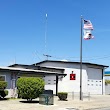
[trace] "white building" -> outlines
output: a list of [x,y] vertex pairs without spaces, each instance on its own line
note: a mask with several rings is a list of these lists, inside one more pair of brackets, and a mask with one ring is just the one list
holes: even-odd
[[[78,62],[62,61],[56,61],[46,60],[48,61],[44,61],[34,64],[34,65],[42,67],[53,68],[60,69],[64,69],[63,73],[68,75],[64,76],[66,77],[59,76],[58,79],[58,85],[57,89],[59,89],[56,91],[61,92],[62,90],[62,92],[66,91],[64,92],[79,92],[80,90],[80,63]],[[87,93],[90,92],[90,94],[105,94],[105,86],[104,71],[108,66],[96,64],[88,63],[84,63],[83,61],[82,66],[82,91],[83,93]],[[46,89],[52,89],[54,92],[55,94],[56,90],[56,84],[54,82],[56,81],[56,77],[54,76],[45,76],[45,78],[44,78],[46,83],[45,88]],[[72,78],[73,75],[73,80]]]
[[[16,82],[19,77],[27,76],[28,77],[41,77],[44,79],[45,83],[45,88],[46,90],[50,89],[54,91],[52,92],[57,95],[58,92],[80,92],[80,62],[61,61],[55,61],[47,60],[31,65],[27,65],[17,64],[11,65],[8,67],[0,67],[0,81],[7,81],[8,83],[8,85],[6,89],[9,90],[9,97],[13,97],[14,92],[16,87]],[[82,66],[82,91],[83,93],[87,93],[90,92],[90,94],[105,94],[105,82],[104,71],[108,66],[96,64],[88,63],[84,63],[83,61]]]

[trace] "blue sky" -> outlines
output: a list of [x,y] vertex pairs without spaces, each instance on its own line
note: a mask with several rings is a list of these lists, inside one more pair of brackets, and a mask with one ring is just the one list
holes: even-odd
[[[95,38],[91,40],[83,40],[83,61],[94,63],[107,65],[110,66],[110,51],[109,47],[110,35],[110,16],[109,12],[110,8],[109,6],[110,2],[109,0],[100,0],[90,0],[92,1],[86,0],[0,0],[0,66],[7,66],[14,63],[16,58],[16,63],[21,64],[32,64],[36,62],[38,62],[45,59],[46,58],[42,55],[44,54],[48,54],[52,56],[50,59],[53,60],[65,60],[63,59],[74,61],[79,61],[80,51],[80,16],[83,15],[83,19],[90,19],[94,27],[93,36],[94,34]],[[45,25],[46,19],[45,14],[48,13],[47,22],[46,47],[45,49]]]

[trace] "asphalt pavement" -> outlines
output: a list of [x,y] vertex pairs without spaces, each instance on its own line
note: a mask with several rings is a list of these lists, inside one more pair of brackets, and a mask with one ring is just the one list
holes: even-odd
[[85,99],[82,101],[79,100],[79,98],[75,98],[75,96],[73,100],[72,97],[73,96],[68,96],[68,100],[66,101],[60,101],[56,95],[54,98],[54,105],[43,105],[39,104],[39,99],[36,99],[34,100],[30,103],[23,99],[16,99],[4,100],[0,100],[0,110],[110,110],[110,95],[94,95],[96,96],[91,96],[90,99]]

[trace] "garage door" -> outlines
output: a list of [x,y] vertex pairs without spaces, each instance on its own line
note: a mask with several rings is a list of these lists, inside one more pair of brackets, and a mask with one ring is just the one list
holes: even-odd
[[90,92],[92,94],[102,94],[102,69],[100,69],[88,68],[88,92]]

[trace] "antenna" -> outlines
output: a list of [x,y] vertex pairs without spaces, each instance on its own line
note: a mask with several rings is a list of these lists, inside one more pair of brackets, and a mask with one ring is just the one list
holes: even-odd
[[45,54],[43,54],[46,58],[47,61],[49,57],[53,57],[51,56],[47,54],[46,55],[47,51],[47,18],[48,16],[46,12],[46,17],[45,26]]
[[14,59],[14,64],[16,64],[16,55]]
[[43,54],[46,58],[47,61],[49,57],[53,57],[52,56],[44,54]]
[[48,16],[46,12],[46,16],[45,27],[45,54],[47,51],[47,16]]

